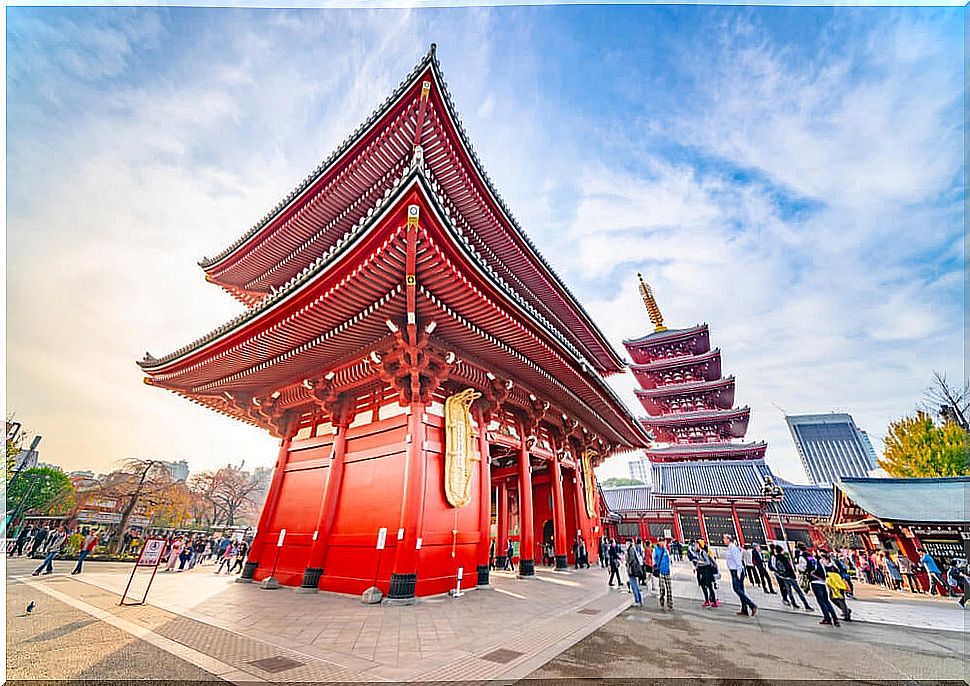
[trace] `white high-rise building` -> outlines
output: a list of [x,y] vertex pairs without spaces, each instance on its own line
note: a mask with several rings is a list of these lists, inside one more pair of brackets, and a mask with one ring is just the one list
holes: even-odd
[[648,461],[641,457],[628,463],[630,474],[630,478],[637,480],[644,484],[649,483],[649,475],[650,466]]
[[811,481],[820,485],[830,485],[845,477],[865,477],[878,466],[875,452],[864,433],[856,427],[851,416],[845,413],[830,413],[809,415],[785,416],[806,473]]

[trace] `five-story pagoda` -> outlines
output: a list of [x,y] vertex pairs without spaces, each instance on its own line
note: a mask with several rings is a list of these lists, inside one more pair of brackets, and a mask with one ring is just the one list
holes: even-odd
[[532,575],[541,537],[554,542],[557,568],[564,568],[578,536],[595,552],[598,503],[592,468],[616,450],[646,446],[648,436],[602,378],[625,370],[619,355],[519,227],[482,168],[452,104],[433,47],[382,106],[266,216],[218,256],[200,262],[207,278],[248,306],[238,317],[173,353],[140,361],[147,382],[241,421],[260,426],[281,439],[274,475],[243,576],[257,581],[274,573],[281,583],[357,594],[375,584],[391,599],[405,602],[452,588],[459,568],[486,587],[491,540],[500,554],[511,539],[524,576]]

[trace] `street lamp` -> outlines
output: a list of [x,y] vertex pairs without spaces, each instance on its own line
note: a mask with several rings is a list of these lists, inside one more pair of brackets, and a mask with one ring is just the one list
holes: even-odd
[[778,503],[784,498],[784,490],[781,485],[775,482],[773,477],[770,473],[763,476],[762,496],[773,504],[775,512],[784,543],[789,554],[792,554],[791,546],[783,522]]

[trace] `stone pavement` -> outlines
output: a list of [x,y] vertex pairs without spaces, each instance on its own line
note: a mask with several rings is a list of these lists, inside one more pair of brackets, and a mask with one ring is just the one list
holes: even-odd
[[[211,565],[180,573],[157,574],[145,607],[117,607],[117,602],[131,569],[131,564],[89,563],[80,577],[67,576],[68,564],[52,577],[29,577],[29,563],[8,560],[7,577],[92,614],[109,613],[114,620],[146,628],[146,639],[173,642],[194,654],[208,656],[207,670],[231,682],[368,681],[455,681],[485,679],[514,680],[523,677],[613,618],[630,604],[629,594],[608,591],[600,568],[559,573],[540,568],[535,579],[519,580],[511,573],[493,572],[493,590],[468,592],[461,598],[437,597],[422,599],[412,607],[364,606],[356,598],[327,593],[301,594],[292,589],[265,591],[257,585],[232,583],[233,577],[214,574]],[[147,577],[139,577],[133,585],[140,591]]]

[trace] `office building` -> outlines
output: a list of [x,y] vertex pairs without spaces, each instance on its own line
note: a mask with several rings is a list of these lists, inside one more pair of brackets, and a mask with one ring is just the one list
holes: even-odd
[[801,461],[809,478],[814,484],[834,484],[844,477],[865,477],[878,466],[873,448],[867,446],[868,440],[858,428],[848,413],[828,413],[807,415],[785,416]]

